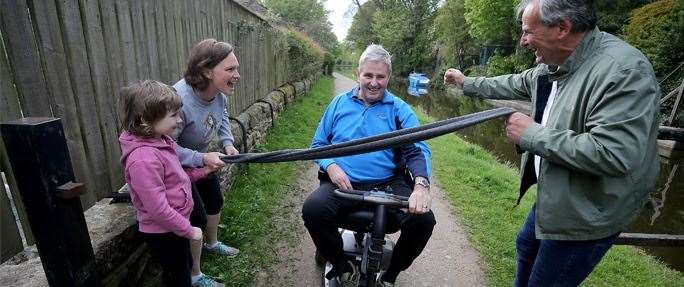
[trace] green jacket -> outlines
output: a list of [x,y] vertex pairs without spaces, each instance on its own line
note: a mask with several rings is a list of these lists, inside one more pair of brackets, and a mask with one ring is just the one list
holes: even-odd
[[[657,152],[657,138],[660,90],[651,65],[641,52],[614,36],[595,29],[587,34],[565,63],[551,73],[548,65],[542,64],[518,74],[487,78],[465,78],[464,87],[465,93],[477,93],[484,98],[513,99],[531,99],[534,108],[540,93],[550,93],[550,82],[557,81],[558,90],[545,127],[535,122],[521,136],[520,147],[525,151],[522,157],[520,197],[534,183],[538,183],[536,207],[536,238],[541,239],[564,240],[589,240],[602,238],[624,230],[637,216],[649,193],[654,191],[659,168]],[[538,182],[533,168],[534,154],[542,158]]]

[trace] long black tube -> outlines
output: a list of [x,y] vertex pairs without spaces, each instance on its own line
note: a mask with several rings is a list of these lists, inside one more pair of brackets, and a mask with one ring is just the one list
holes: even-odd
[[249,162],[260,163],[266,163],[302,160],[309,160],[345,156],[371,152],[395,147],[440,136],[461,129],[496,118],[507,116],[515,112],[513,109],[504,107],[466,115],[412,128],[403,129],[391,132],[332,145],[325,146],[311,149],[293,149],[262,153],[247,153],[229,156],[225,156],[221,158],[224,162],[231,163]]

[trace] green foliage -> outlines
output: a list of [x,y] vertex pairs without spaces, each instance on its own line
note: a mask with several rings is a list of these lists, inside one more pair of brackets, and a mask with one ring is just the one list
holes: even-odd
[[534,55],[529,49],[518,49],[514,54],[507,56],[503,56],[499,54],[493,56],[489,59],[487,67],[487,76],[489,77],[510,74],[520,73],[532,67],[534,63]]
[[621,34],[624,26],[627,24],[631,11],[636,8],[652,2],[652,0],[618,0],[616,1],[594,1],[598,18],[598,27],[603,31],[616,35]]
[[472,37],[483,44],[507,44],[511,43],[516,34],[516,27],[514,11],[516,4],[520,1],[502,0],[465,0],[464,5],[466,11],[465,18],[470,27],[469,32]]
[[324,4],[320,1],[316,0],[300,0],[296,1],[286,0],[264,0],[263,3],[271,12],[284,21],[291,27],[308,35],[317,42],[320,46],[329,51],[335,48],[338,43],[336,37],[332,31],[332,25],[327,18],[329,12],[325,10]]
[[[446,68],[453,67],[463,68],[473,64],[479,53],[479,48],[474,42],[468,31],[469,27],[465,20],[464,13],[465,13],[464,0],[446,0],[439,9],[434,23],[436,43],[440,48],[438,56],[438,69],[442,75]],[[440,84],[438,77],[439,75],[435,75],[436,83]]]
[[331,75],[334,70],[335,66],[335,57],[332,53],[326,52],[324,55],[323,63],[324,73],[327,75]]
[[347,38],[357,49],[361,50],[371,43],[382,44],[393,56],[393,73],[405,75],[415,69],[421,70],[434,64],[432,60],[433,30],[432,24],[437,6],[438,0],[418,0],[412,1],[390,0],[375,0],[364,3],[355,16]]
[[670,71],[680,62],[684,60],[684,20],[684,5],[682,1],[665,0],[661,0],[642,7],[633,11],[625,31],[626,40],[644,53],[649,59],[653,65],[654,69],[658,75],[662,75],[666,74]]
[[308,77],[320,72],[323,66],[324,56],[324,52],[311,38],[300,32],[293,30],[285,30],[289,47],[288,54],[290,62],[290,70],[291,80],[300,80]]

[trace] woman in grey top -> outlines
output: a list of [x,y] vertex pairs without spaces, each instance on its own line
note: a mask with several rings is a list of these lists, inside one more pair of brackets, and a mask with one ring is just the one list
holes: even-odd
[[[233,94],[235,85],[240,79],[238,61],[230,44],[212,39],[205,39],[192,47],[184,77],[173,86],[182,98],[183,106],[180,113],[183,123],[177,130],[178,153],[181,163],[188,167],[222,167],[226,164],[218,157],[224,154],[217,152],[207,152],[210,143],[216,136],[226,155],[239,154],[233,145],[233,140],[226,108],[227,97]],[[233,257],[240,251],[217,240],[217,228],[220,218],[220,212],[223,205],[223,197],[218,177],[215,173],[195,183],[193,190],[194,209],[191,215],[191,224],[203,229],[205,243],[197,242],[192,244],[193,262],[193,286],[222,286],[200,272],[199,259],[202,251]]]

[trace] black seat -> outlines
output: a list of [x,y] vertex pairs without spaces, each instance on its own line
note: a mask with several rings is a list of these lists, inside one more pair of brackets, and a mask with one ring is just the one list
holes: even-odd
[[[350,230],[357,232],[365,232],[369,231],[373,221],[374,212],[367,210],[359,210],[351,213],[345,216],[342,220],[340,226],[345,229]],[[393,212],[389,212],[386,217],[385,232],[387,234],[391,234],[399,231],[400,227],[398,222],[396,216],[393,216]]]

